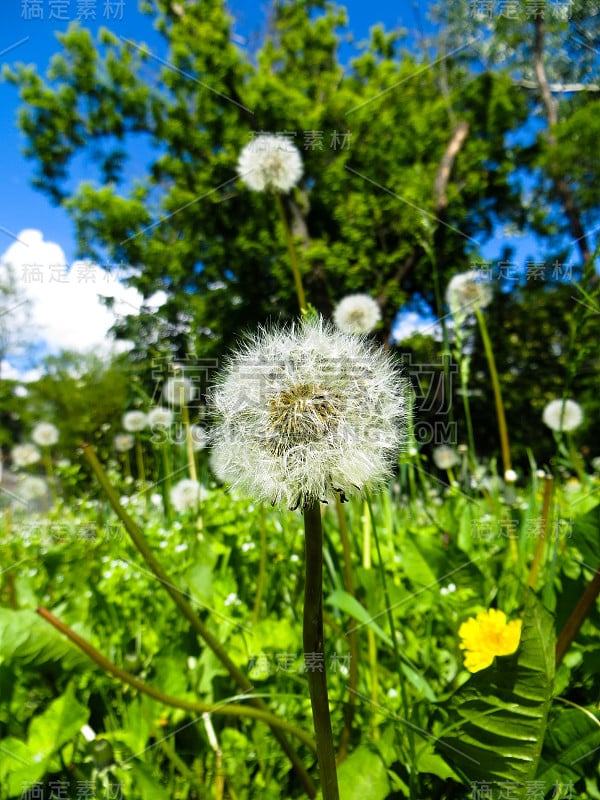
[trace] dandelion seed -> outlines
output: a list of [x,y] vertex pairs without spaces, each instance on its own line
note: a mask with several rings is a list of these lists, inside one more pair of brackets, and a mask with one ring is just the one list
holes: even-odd
[[114,443],[115,449],[119,452],[123,453],[128,451],[132,449],[135,443],[134,437],[129,433],[121,433],[116,435],[114,439]]
[[286,137],[267,134],[262,134],[253,138],[242,150],[239,158],[237,167],[239,176],[246,186],[253,191],[263,192],[268,189],[274,189],[281,192],[287,192],[300,180],[303,170],[302,158],[299,151]]
[[134,433],[142,431],[148,424],[148,418],[146,414],[140,411],[134,410],[124,413],[122,420],[123,426],[127,432]]
[[543,414],[543,422],[550,428],[555,431],[570,431],[575,429],[580,425],[583,420],[583,412],[581,406],[573,400],[569,399],[562,400],[558,399],[548,403],[544,409]]
[[59,438],[59,430],[51,423],[43,422],[36,425],[32,432],[31,437],[33,441],[36,444],[42,447],[49,447],[57,443]]
[[519,644],[522,624],[520,619],[507,622],[506,613],[496,609],[490,609],[470,618],[460,626],[458,633],[461,639],[460,648],[465,650],[465,668],[473,673],[477,672],[490,666],[496,656],[510,655],[515,652]]
[[211,398],[221,422],[213,432],[213,462],[230,483],[261,499],[295,508],[313,501],[333,499],[337,495],[342,499],[369,484],[380,484],[389,474],[390,466],[403,441],[404,426],[408,415],[407,388],[388,354],[353,335],[340,332],[321,319],[306,319],[286,330],[259,330],[231,360]]
[[479,273],[475,269],[454,276],[448,284],[446,292],[446,300],[452,314],[459,321],[471,314],[488,306],[492,299],[493,293],[489,282],[482,281]]
[[379,305],[373,298],[366,294],[355,294],[344,297],[336,306],[333,313],[333,319],[336,326],[342,331],[347,333],[362,334],[370,333],[375,327],[381,318],[381,313]]
[[11,451],[11,460],[14,466],[18,468],[26,467],[37,463],[41,458],[41,453],[35,445],[30,443],[22,443],[24,444],[15,445]]
[[443,470],[451,469],[455,466],[460,463],[460,459],[454,448],[447,445],[441,445],[433,449],[432,456],[435,464],[438,469]]
[[155,407],[148,412],[148,423],[150,428],[168,428],[172,424],[173,418],[173,413],[170,409],[162,407]]

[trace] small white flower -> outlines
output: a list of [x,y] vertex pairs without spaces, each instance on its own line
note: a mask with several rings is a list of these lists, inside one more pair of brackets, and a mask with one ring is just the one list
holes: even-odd
[[172,424],[173,418],[173,413],[170,409],[162,407],[154,407],[148,413],[148,423],[151,428],[167,428]]
[[447,445],[441,445],[433,449],[432,456],[435,464],[438,469],[445,470],[450,469],[460,463],[460,458],[456,451],[451,447]]
[[123,414],[122,423],[125,430],[131,433],[141,432],[148,424],[148,416],[143,412],[135,410]]
[[477,270],[471,270],[454,276],[448,284],[446,292],[446,300],[452,314],[459,321],[469,315],[488,306],[492,299],[493,293],[489,281],[485,281]]
[[213,460],[228,480],[257,498],[275,503],[283,502],[293,508],[318,500],[342,498],[368,484],[379,484],[388,476],[390,467],[403,441],[403,427],[408,415],[406,386],[388,354],[353,335],[340,332],[322,319],[304,319],[290,328],[281,330],[259,330],[230,361],[212,397],[220,422],[213,432],[214,451]]
[[127,451],[133,448],[135,441],[134,437],[129,433],[120,433],[115,436],[114,441],[114,446],[117,451],[122,453]]
[[512,470],[513,469],[509,469],[505,471],[504,478],[505,482],[510,483],[514,483],[516,482],[518,477],[516,471]]
[[209,440],[208,434],[202,426],[197,424],[190,427],[190,435],[192,442],[192,447],[195,452],[198,452],[206,448]]
[[196,391],[191,380],[182,375],[170,378],[165,383],[163,389],[162,396],[169,406],[175,406],[179,407],[183,405],[187,405],[196,395]]
[[14,466],[20,468],[32,465],[38,462],[41,458],[41,453],[35,445],[30,443],[25,443],[14,446],[11,451],[11,459]]
[[543,422],[550,428],[555,431],[570,431],[575,429],[580,425],[583,420],[583,412],[581,406],[573,400],[569,399],[564,400],[556,399],[547,404],[543,412]]
[[173,507],[178,513],[182,513],[188,510],[196,510],[203,497],[203,492],[200,483],[191,479],[182,479],[170,490],[170,497]]
[[36,425],[31,435],[32,440],[39,446],[51,446],[57,443],[59,438],[59,430],[51,423],[42,422]]
[[381,318],[381,313],[379,305],[373,298],[366,294],[353,294],[345,297],[336,306],[333,313],[333,321],[339,329],[347,333],[362,334],[370,333],[375,327]]
[[278,136],[270,134],[260,134],[252,139],[243,149],[240,154],[237,166],[238,173],[241,179],[249,189],[261,192],[271,188],[283,192],[288,192],[300,180],[303,170],[302,158],[297,148],[284,136]]

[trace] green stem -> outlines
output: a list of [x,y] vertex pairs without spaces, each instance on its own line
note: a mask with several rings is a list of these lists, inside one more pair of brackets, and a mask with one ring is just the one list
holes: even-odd
[[288,733],[296,737],[314,751],[314,745],[309,734],[305,731],[284,720],[278,718],[266,710],[236,704],[220,703],[213,705],[197,701],[190,701],[166,694],[146,683],[119,667],[104,656],[86,640],[81,637],[67,625],[45,608],[37,607],[37,613],[63,634],[106,672],[112,675],[122,682],[161,703],[168,706],[200,714],[208,713],[212,714],[248,717],[259,720]]
[[550,514],[553,480],[552,475],[546,475],[542,505],[541,522],[534,555],[533,561],[531,565],[527,586],[534,589],[537,581],[540,566],[542,562],[545,549]]
[[47,477],[47,480],[53,503],[53,505],[57,501],[53,466],[51,454],[49,447],[43,447],[43,461]]
[[[323,564],[323,536],[319,500],[310,503],[304,511],[306,576],[305,582],[303,633],[303,645],[316,739],[323,800],[339,800],[339,793],[327,687],[324,645],[322,602]],[[309,654],[311,658],[307,664]]]
[[[348,682],[348,699],[345,707],[344,726],[340,739],[340,745],[338,751],[338,764],[346,758],[352,730],[352,725],[356,708],[356,703],[358,683],[358,662],[359,658],[358,641],[358,632],[354,626],[349,633],[350,660]],[[346,591],[354,598],[354,583],[350,542],[348,532],[348,528],[343,506],[338,495],[336,495],[336,510],[343,552],[344,566],[344,582]]]
[[[230,658],[221,644],[208,629],[196,614],[183,593],[175,585],[153,554],[141,530],[120,504],[118,496],[109,481],[91,446],[84,443],[83,452],[97,479],[104,490],[114,511],[123,524],[134,544],[151,570],[170,596],[184,618],[188,620],[192,628],[206,643],[226,669],[231,677],[244,692],[251,692],[255,689],[245,675]],[[315,797],[315,788],[299,757],[279,730],[273,730],[273,734],[293,765],[308,797]],[[257,708],[266,711],[268,707],[258,698],[250,697],[249,701]]]
[[[377,664],[377,651],[374,631],[370,627],[367,629],[368,651],[368,660],[371,676],[371,689],[370,698],[374,709],[379,705],[379,690]],[[370,570],[372,567],[371,554],[371,534],[370,521],[366,500],[364,503],[362,519],[363,525],[363,552],[362,557],[364,570]],[[371,714],[371,730],[372,738],[377,738],[377,729],[375,723],[375,715]]]
[[598,567],[595,572],[593,579],[588,585],[581,596],[575,608],[569,617],[558,637],[556,645],[556,666],[558,667],[561,663],[565,654],[571,645],[589,612],[594,607],[596,600],[600,594],[600,567]]
[[511,469],[511,463],[509,441],[499,380],[492,347],[487,328],[484,315],[478,307],[475,312],[478,321],[490,372],[494,394],[503,462],[504,474]]
[[280,194],[276,192],[275,196],[278,209],[284,228],[288,250],[300,312],[303,315],[307,310],[307,304],[299,269],[297,255],[295,246]]
[[266,578],[267,546],[267,539],[265,519],[265,511],[264,506],[261,502],[259,509],[260,541],[260,550],[259,569],[257,581],[257,586],[252,617],[255,625],[258,621],[262,600],[264,593]]
[[139,436],[135,436],[135,444],[136,456],[138,475],[138,479],[143,489],[146,481],[144,463],[142,447],[141,442]]
[[382,558],[377,528],[370,498],[367,496],[367,501],[372,531],[377,553],[379,571],[382,584],[394,654],[396,662],[398,679],[400,684],[401,696],[403,707],[403,715],[407,722],[407,733],[411,763],[409,773],[409,792],[410,800],[415,800],[417,793],[416,752],[413,726],[411,724],[411,715],[406,687],[406,683],[399,652],[391,601],[388,588],[383,559]]
[[182,417],[185,429],[187,457],[190,477],[193,481],[197,481],[197,475],[194,450],[188,409],[184,402],[182,406]]

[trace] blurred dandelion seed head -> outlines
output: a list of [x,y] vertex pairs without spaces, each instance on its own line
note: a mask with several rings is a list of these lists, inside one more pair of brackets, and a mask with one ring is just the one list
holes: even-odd
[[303,171],[302,159],[299,151],[286,137],[269,134],[262,134],[253,138],[242,150],[237,165],[238,174],[245,185],[251,190],[261,192],[271,188],[281,192],[288,192],[301,178]]
[[122,423],[125,430],[130,433],[134,433],[142,431],[148,424],[148,416],[143,412],[135,410],[123,414]]
[[446,300],[452,314],[456,318],[460,320],[471,314],[488,306],[493,298],[492,288],[489,282],[481,279],[481,275],[474,269],[454,276],[448,284],[446,292]]
[[543,422],[550,428],[555,431],[570,431],[576,429],[583,422],[583,412],[581,406],[571,399],[557,399],[548,403],[544,409],[543,414]]
[[362,334],[370,333],[375,327],[381,318],[381,312],[378,304],[373,298],[366,294],[353,294],[345,297],[338,303],[333,313],[333,319],[336,326],[342,331],[347,333]]
[[59,438],[59,431],[52,423],[42,422],[36,425],[32,432],[31,437],[34,443],[42,447],[51,446],[57,443]]

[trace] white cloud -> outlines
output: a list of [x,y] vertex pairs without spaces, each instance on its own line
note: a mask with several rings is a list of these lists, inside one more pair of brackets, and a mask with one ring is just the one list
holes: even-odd
[[413,311],[400,311],[394,321],[391,333],[392,338],[394,342],[400,342],[408,338],[416,332],[433,337],[437,339],[441,339],[441,326],[439,322],[422,316]]
[[[42,232],[34,229],[22,230],[18,237],[0,257],[0,273],[12,265],[20,292],[29,300],[32,338],[44,343],[46,353],[57,353],[63,349],[104,351],[130,349],[123,343],[113,343],[107,332],[115,321],[117,315],[139,313],[143,298],[135,288],[123,286],[120,282],[123,272],[118,275],[107,272],[91,262],[81,261],[67,264],[64,252],[58,244],[44,240]],[[159,307],[167,297],[161,291],[145,303],[153,307]],[[97,296],[114,298],[114,308],[109,310]],[[2,364],[2,374],[6,376],[19,370],[14,366]],[[15,325],[20,323],[15,317]]]

